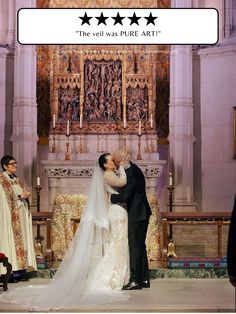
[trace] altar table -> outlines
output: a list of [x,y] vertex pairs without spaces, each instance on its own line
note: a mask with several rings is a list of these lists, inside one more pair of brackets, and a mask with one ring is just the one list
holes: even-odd
[[[59,260],[63,259],[66,251],[73,237],[73,231],[75,231],[75,220],[73,224],[73,219],[76,218],[78,222],[79,217],[80,218],[86,203],[86,196],[82,194],[58,194],[55,198],[53,203],[52,212],[52,250],[54,254],[54,259]],[[157,199],[155,195],[148,195],[148,200],[151,207],[152,213],[149,224],[146,243],[147,248],[147,252],[149,261],[162,262],[161,234],[160,217],[159,207]]]

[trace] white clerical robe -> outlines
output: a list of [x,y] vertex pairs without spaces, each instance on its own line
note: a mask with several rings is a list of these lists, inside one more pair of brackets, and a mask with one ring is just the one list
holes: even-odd
[[[18,267],[16,254],[14,237],[12,227],[11,210],[8,204],[6,196],[2,186],[0,184],[0,252],[5,254],[8,257],[9,261],[12,265],[12,267],[13,271],[19,270],[18,269]],[[1,263],[0,265],[0,273],[6,273],[6,268],[1,266]]]
[[32,216],[28,208],[26,201],[18,198],[18,195],[22,194],[23,190],[22,184],[18,178],[11,179],[6,172],[5,172],[0,175],[0,197],[1,201],[0,214],[4,220],[0,219],[0,252],[4,253],[8,258],[13,267],[13,271],[25,269],[30,267],[37,268],[33,241],[32,226]]

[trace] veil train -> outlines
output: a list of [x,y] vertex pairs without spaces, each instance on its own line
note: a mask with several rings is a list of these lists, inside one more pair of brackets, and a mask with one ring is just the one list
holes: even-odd
[[19,304],[37,310],[64,308],[89,307],[104,303],[119,301],[127,299],[127,294],[123,291],[108,290],[103,287],[99,287],[99,282],[93,282],[93,275],[102,258],[108,239],[109,228],[108,211],[105,195],[103,177],[102,171],[97,163],[96,163],[86,206],[81,218],[81,221],[69,248],[62,262],[55,275],[48,285],[35,286],[31,285],[24,288],[19,288],[11,289],[0,296],[0,300]]

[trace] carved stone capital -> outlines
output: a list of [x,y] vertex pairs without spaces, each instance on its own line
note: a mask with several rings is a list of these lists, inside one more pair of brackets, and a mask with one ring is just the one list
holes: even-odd
[[[44,167],[44,171],[47,177],[52,178],[76,178],[74,177],[83,178],[88,178],[92,177],[94,171],[94,167],[95,161],[82,161],[78,162],[72,161],[69,166],[67,162],[54,160],[52,161],[43,161]],[[145,177],[150,178],[158,178],[162,174],[164,163],[165,165],[166,161],[162,161],[158,160],[158,161],[147,162],[141,161],[137,162],[137,165],[141,168],[143,172]]]
[[66,177],[92,177],[92,175],[94,171],[94,169],[90,167],[68,167],[70,168],[64,167],[52,167],[54,168],[49,167],[45,167],[44,171],[47,176],[50,177],[55,177],[59,178]]
[[142,169],[143,173],[146,178],[159,178],[161,175],[163,171],[163,168],[166,163],[166,161],[164,160],[153,160],[151,161],[137,161],[136,164]]

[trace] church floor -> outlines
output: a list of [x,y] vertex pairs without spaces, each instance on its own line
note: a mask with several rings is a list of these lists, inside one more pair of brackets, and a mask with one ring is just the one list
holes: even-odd
[[[235,293],[235,289],[229,284],[228,279],[187,279],[180,278],[176,279],[155,279],[151,281],[151,288],[133,291],[128,292],[130,297],[129,300],[117,303],[112,303],[95,306],[97,308],[64,310],[59,312],[234,312]],[[12,304],[0,302],[0,312],[21,312],[28,311]],[[11,289],[12,285],[17,285],[17,287],[24,286],[31,284],[39,284],[48,282],[48,279],[41,279],[35,278],[27,282],[20,282],[16,284],[9,284],[9,289]]]

